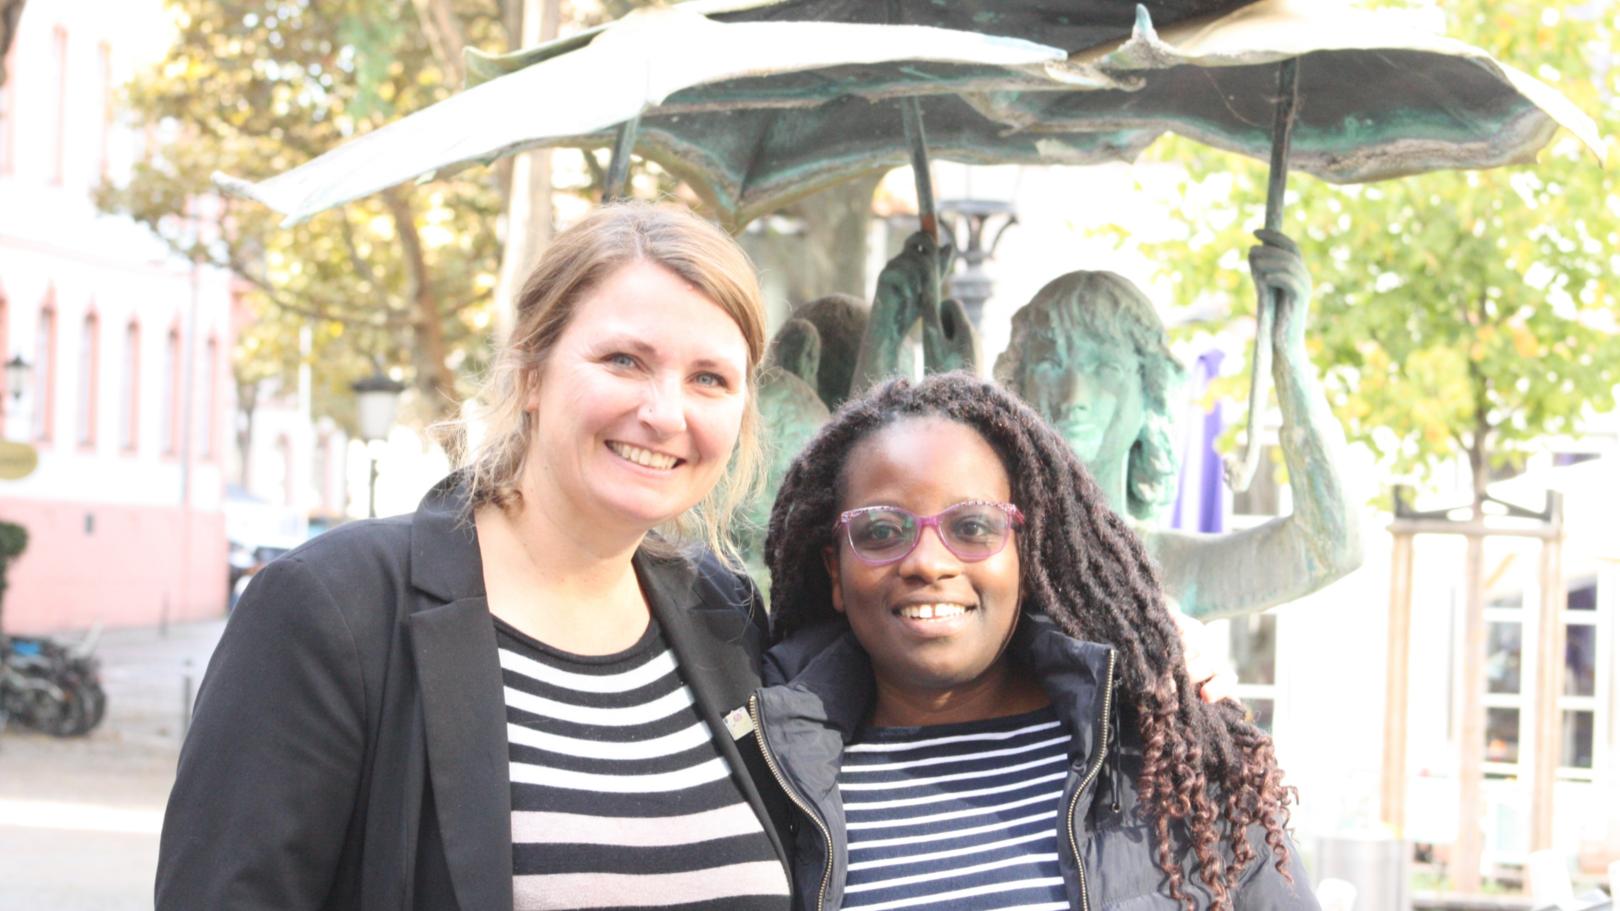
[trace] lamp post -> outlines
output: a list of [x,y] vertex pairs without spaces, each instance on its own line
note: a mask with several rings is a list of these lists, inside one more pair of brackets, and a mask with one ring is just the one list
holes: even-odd
[[[31,376],[32,365],[19,353],[14,355],[4,363],[6,389],[13,406],[19,405],[25,393],[27,383]],[[0,425],[0,436],[4,436],[4,427]],[[9,416],[10,410],[4,412]]]
[[376,486],[378,475],[378,460],[373,443],[385,439],[395,420],[399,398],[405,388],[404,384],[390,378],[378,368],[374,368],[374,374],[350,384],[357,400],[357,420],[361,436],[366,442],[370,461],[369,480],[369,517],[377,517],[376,500]]
[[[992,293],[993,281],[983,269],[984,263],[993,257],[1002,237],[1018,220],[1013,206],[1010,202],[982,199],[956,199],[940,201],[939,213],[948,233],[957,244],[957,249],[963,265],[962,271],[947,277],[947,293],[961,301],[975,327],[981,326],[984,305]],[[985,237],[990,221],[1005,219],[986,244]]]

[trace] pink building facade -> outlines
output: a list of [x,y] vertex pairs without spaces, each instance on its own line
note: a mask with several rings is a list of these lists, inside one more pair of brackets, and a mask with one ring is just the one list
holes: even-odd
[[0,93],[0,360],[19,355],[32,367],[26,389],[4,391],[3,437],[36,446],[39,467],[24,479],[0,480],[0,518],[28,527],[30,546],[11,568],[4,606],[4,631],[18,633],[177,621],[218,615],[226,603],[226,545],[223,508],[231,404],[229,276],[175,259],[143,228],[96,212],[90,193],[105,175],[121,181],[141,149],[142,136],[118,125],[115,87],[162,51],[162,7],[150,2],[35,0],[26,6]]

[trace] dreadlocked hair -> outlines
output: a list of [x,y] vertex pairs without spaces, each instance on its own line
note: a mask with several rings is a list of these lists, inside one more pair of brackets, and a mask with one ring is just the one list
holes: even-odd
[[1214,911],[1231,911],[1233,886],[1257,856],[1247,837],[1251,826],[1260,826],[1276,869],[1291,883],[1284,833],[1293,791],[1283,785],[1269,737],[1247,722],[1242,709],[1230,702],[1204,704],[1186,673],[1180,634],[1164,602],[1155,571],[1139,538],[1117,515],[1067,444],[1032,410],[1005,390],[965,374],[934,375],[915,384],[896,379],[841,407],[798,457],[784,479],[769,521],[764,553],[772,581],[773,637],[777,640],[836,618],[822,553],[831,545],[844,486],[842,472],[855,446],[876,431],[907,418],[940,417],[974,428],[1000,456],[1026,523],[1018,532],[1023,610],[1044,613],[1070,636],[1112,645],[1117,653],[1119,696],[1130,704],[1144,751],[1138,798],[1155,828],[1156,862],[1167,877],[1170,895],[1190,911],[1197,907],[1186,889],[1176,844],[1189,847]]

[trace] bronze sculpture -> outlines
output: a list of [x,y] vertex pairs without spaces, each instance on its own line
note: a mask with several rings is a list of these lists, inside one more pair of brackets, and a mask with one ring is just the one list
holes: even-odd
[[1360,534],[1343,479],[1343,433],[1328,407],[1303,344],[1311,282],[1294,242],[1276,232],[1260,232],[1263,243],[1250,250],[1250,268],[1258,289],[1271,289],[1278,299],[1273,374],[1283,423],[1279,441],[1292,486],[1293,511],[1252,528],[1210,535],[1154,527],[1152,523],[1174,494],[1175,455],[1171,447],[1168,395],[1182,375],[1167,346],[1163,327],[1148,300],[1129,282],[1113,273],[1074,272],[1051,282],[1014,316],[1011,341],[996,363],[995,376],[1053,422],[1092,471],[1116,510],[1134,520],[1163,576],[1165,593],[1187,614],[1205,620],[1260,611],[1315,591],[1360,565]]

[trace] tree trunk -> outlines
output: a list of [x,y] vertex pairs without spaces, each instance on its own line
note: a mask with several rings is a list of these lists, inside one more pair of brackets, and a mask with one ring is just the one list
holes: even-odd
[[[5,61],[16,36],[20,17],[27,0],[0,0],[0,86],[4,85],[8,75],[5,68]],[[0,111],[0,116],[11,116],[11,111]]]
[[802,284],[800,302],[834,293],[845,293],[861,298],[866,298],[866,273],[867,233],[871,218],[872,198],[883,175],[875,175],[848,182],[801,200],[786,209],[784,214],[796,215],[806,227],[796,253],[801,263]]
[[436,59],[444,73],[446,83],[453,89],[460,89],[465,81],[465,68],[462,55],[465,40],[457,18],[448,0],[413,0],[423,33]]
[[400,239],[409,276],[407,296],[414,310],[413,323],[418,387],[426,399],[427,407],[435,420],[452,417],[456,412],[457,393],[454,374],[448,365],[448,348],[445,340],[442,311],[429,274],[421,240],[414,221],[414,212],[397,190],[389,190],[382,194],[394,219],[397,235]]
[[[554,218],[552,202],[551,149],[539,149],[519,154],[512,159],[505,222],[505,233],[499,277],[495,291],[495,325],[497,338],[504,340],[512,329],[515,300],[531,268],[552,239]],[[513,49],[536,45],[556,38],[560,27],[560,0],[521,0],[521,24]]]

